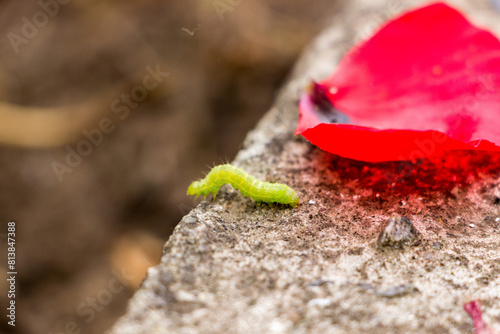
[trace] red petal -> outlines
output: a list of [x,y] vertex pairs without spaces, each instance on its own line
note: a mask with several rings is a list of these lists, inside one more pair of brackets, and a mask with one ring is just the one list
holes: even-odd
[[482,319],[481,304],[479,300],[474,300],[464,304],[464,310],[468,312],[472,319],[474,323],[475,331],[476,334],[498,334],[498,331],[487,325]]
[[[300,102],[300,118],[296,131],[321,148],[335,154],[359,160],[372,161],[405,160],[434,155],[449,150],[473,150],[500,151],[500,130],[496,129],[500,121],[500,41],[489,32],[473,26],[460,13],[444,4],[434,4],[408,13],[388,23],[368,41],[350,50],[330,77],[319,84],[314,84],[310,92],[303,95]],[[325,101],[330,101],[333,107],[345,113],[354,125],[322,123],[326,112]]]

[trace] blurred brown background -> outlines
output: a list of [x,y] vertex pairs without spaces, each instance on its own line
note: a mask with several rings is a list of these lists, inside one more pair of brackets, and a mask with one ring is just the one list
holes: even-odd
[[162,247],[178,221],[196,203],[185,195],[187,186],[214,165],[233,158],[245,136],[271,104],[274,95],[301,51],[322,28],[339,6],[332,0],[293,2],[283,0],[125,1],[0,1],[0,181],[1,293],[2,310],[7,305],[6,260],[5,240],[8,220],[17,222],[17,310],[16,327],[7,326],[3,310],[0,331],[19,333],[102,333],[125,311],[127,302],[144,277],[147,268],[159,261]]

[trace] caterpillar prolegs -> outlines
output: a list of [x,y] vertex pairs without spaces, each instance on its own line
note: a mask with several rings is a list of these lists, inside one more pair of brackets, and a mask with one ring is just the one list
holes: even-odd
[[229,164],[225,164],[214,167],[207,175],[204,179],[192,183],[189,187],[187,193],[189,195],[202,195],[207,196],[210,192],[215,196],[222,185],[229,184],[234,188],[239,190],[243,196],[251,198],[257,202],[275,203],[286,204],[295,207],[299,204],[299,198],[296,192],[291,188],[286,185],[278,183],[271,183],[258,180],[246,172],[242,169]]

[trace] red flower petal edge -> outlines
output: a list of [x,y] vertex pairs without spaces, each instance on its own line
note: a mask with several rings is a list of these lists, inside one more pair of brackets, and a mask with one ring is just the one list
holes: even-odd
[[464,310],[469,313],[474,323],[475,331],[476,334],[499,334],[499,332],[488,326],[482,319],[481,304],[479,300],[474,300],[464,304]]
[[[439,154],[451,150],[476,150],[500,152],[500,125],[500,41],[489,32],[472,25],[457,11],[444,4],[438,3],[409,12],[389,22],[370,39],[349,51],[331,76],[322,82],[312,84],[307,92],[302,95],[299,105],[299,121],[295,133],[301,135],[325,151],[358,160],[374,162],[385,161],[412,160]],[[339,124],[346,115],[353,124]],[[337,123],[331,123],[332,119],[337,118]]]

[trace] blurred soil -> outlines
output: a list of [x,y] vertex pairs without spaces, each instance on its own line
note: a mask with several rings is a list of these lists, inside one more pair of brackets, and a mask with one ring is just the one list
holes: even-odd
[[[233,158],[245,136],[270,105],[275,93],[300,52],[336,10],[336,1],[292,2],[281,0],[257,1],[87,1],[75,0],[59,6],[57,12],[25,43],[19,45],[17,54],[8,38],[9,33],[22,34],[23,18],[33,23],[33,17],[42,10],[38,2],[18,1],[0,3],[0,87],[1,102],[28,108],[39,106],[42,113],[62,106],[69,125],[74,107],[97,99],[102,105],[89,104],[87,114],[96,115],[93,121],[85,123],[72,139],[55,147],[25,148],[4,143],[0,145],[0,241],[4,244],[7,221],[17,222],[17,327],[7,329],[16,333],[63,333],[76,326],[84,333],[103,333],[125,310],[127,301],[143,279],[146,269],[159,261],[162,247],[176,224],[196,203],[184,195],[188,184],[210,166]],[[54,169],[54,162],[64,164],[69,150],[76,150],[85,138],[81,132],[96,130],[103,118],[109,118],[114,126],[113,132],[103,135],[102,143],[90,147],[91,152],[59,179]],[[132,92],[148,73],[147,67],[158,68],[170,74],[137,105],[129,106],[129,115],[115,113],[112,108],[113,101]],[[29,137],[36,143],[38,138],[21,125],[12,132]],[[0,266],[2,275],[7,272],[3,245]],[[41,127],[55,135],[65,129]],[[215,6],[226,5],[227,11],[219,15]],[[3,292],[0,297],[2,307],[8,302]],[[6,291],[6,280],[1,278],[1,291]],[[0,122],[9,125],[11,120],[4,117]]]

